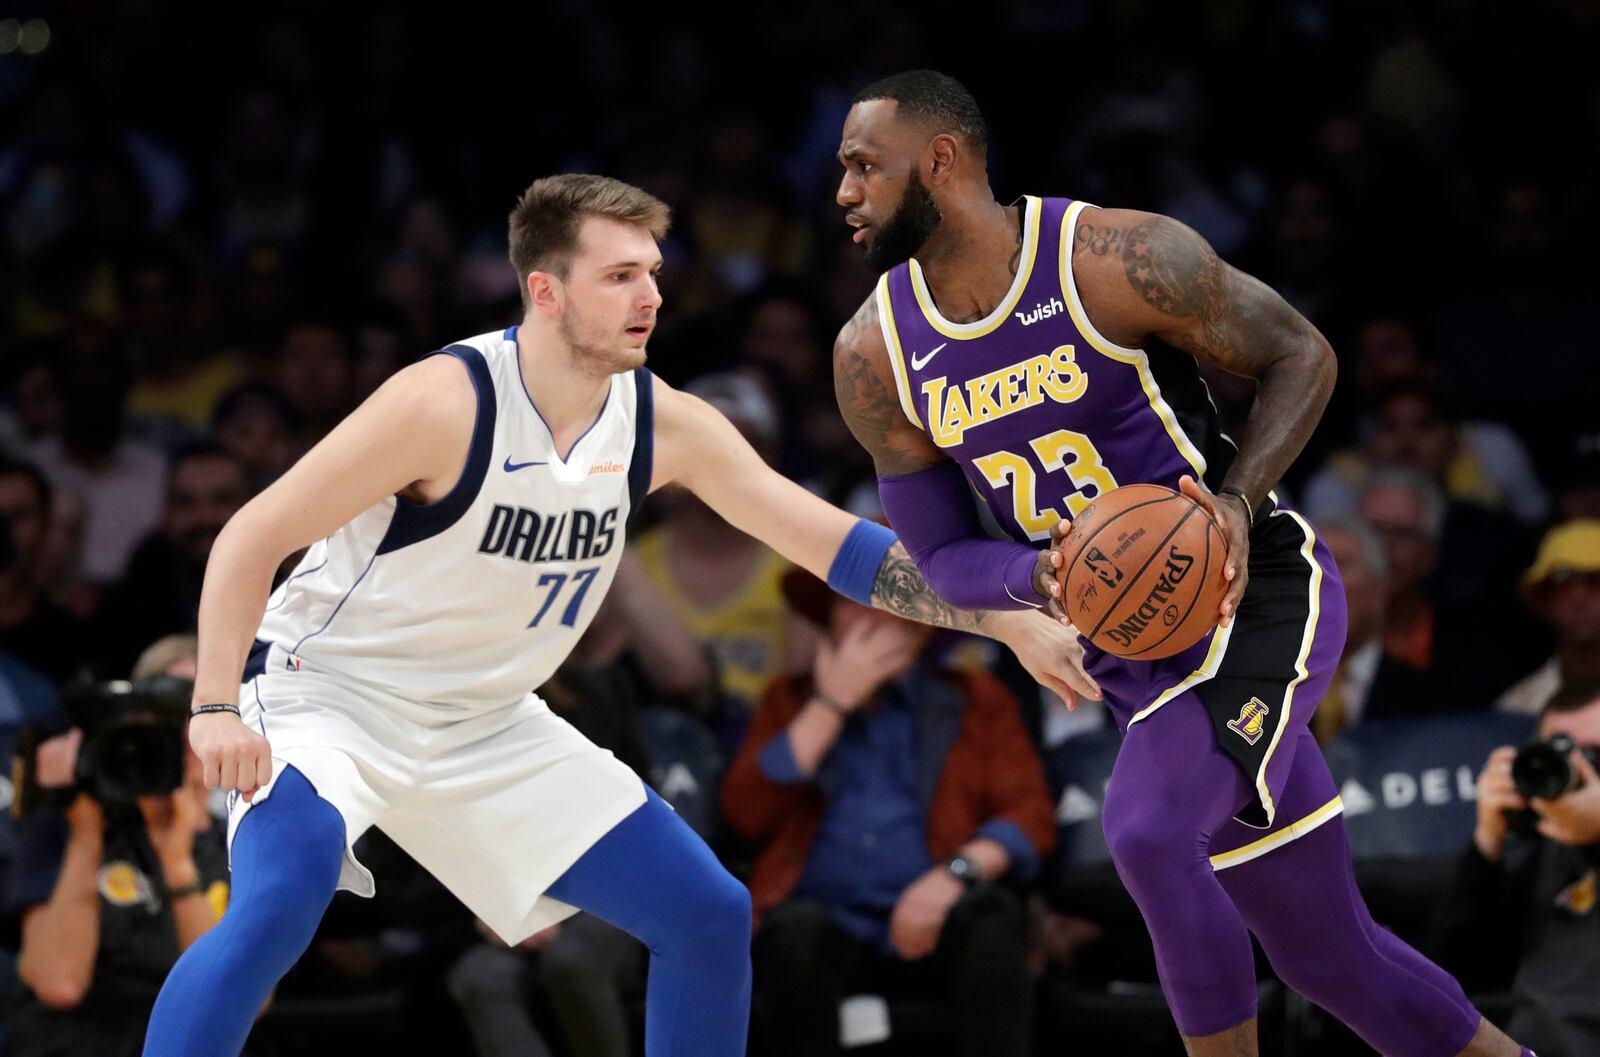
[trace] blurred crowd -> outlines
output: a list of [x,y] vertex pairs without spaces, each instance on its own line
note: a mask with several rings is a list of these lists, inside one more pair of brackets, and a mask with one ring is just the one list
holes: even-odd
[[[985,8],[845,2],[746,8],[732,22],[698,25],[671,6],[623,5],[603,18],[573,0],[518,13],[303,1],[250,11],[127,0],[94,5],[40,4],[29,49],[0,21],[0,750],[21,749],[34,806],[1,823],[0,1054],[133,1054],[165,968],[227,905],[222,804],[186,775],[170,794],[119,801],[87,791],[84,720],[62,704],[75,680],[191,675],[196,608],[209,547],[228,518],[396,370],[456,338],[503,328],[521,315],[503,225],[517,194],[540,174],[585,169],[637,182],[674,206],[652,368],[716,404],[779,470],[865,517],[878,514],[870,467],[833,404],[831,338],[873,286],[834,201],[837,137],[852,91],[888,71],[934,65],[965,80],[987,112],[996,196],[1058,195],[1167,213],[1197,228],[1226,258],[1275,287],[1329,336],[1342,367],[1333,405],[1282,489],[1325,533],[1349,592],[1350,642],[1315,724],[1327,744],[1366,724],[1500,710],[1591,745],[1600,740],[1600,381],[1583,307],[1591,297],[1600,176],[1600,5],[1589,0],[1294,0],[1003,2]],[[751,886],[757,908],[755,1053],[880,1052],[920,1037],[962,1054],[1067,1053],[1094,1021],[1065,1026],[1035,1007],[1041,978],[1154,978],[1136,918],[1039,894],[1064,816],[1045,762],[1110,722],[1091,702],[1072,713],[987,644],[933,635],[839,601],[687,496],[660,495],[594,628],[542,695],[586,734],[644,774]],[[265,1009],[250,1052],[317,1054],[382,1038],[409,1052],[626,1055],[638,1049],[644,952],[604,922],[580,917],[509,949],[375,831],[362,854],[380,878],[377,900],[338,899],[310,953]],[[1500,824],[1527,809],[1503,752],[1479,766],[1479,820],[1431,933],[1448,965],[1475,921],[1523,922],[1463,969],[1475,988],[1512,990],[1507,1012],[1548,1026],[1539,1053],[1600,1053],[1600,808],[1580,789],[1533,827]],[[1238,378],[1208,377],[1225,419],[1241,423],[1252,393]],[[1576,958],[1596,971],[1574,982],[1549,967]],[[0,804],[26,800],[22,778],[0,782]],[[943,863],[963,858],[989,881],[962,880]]]

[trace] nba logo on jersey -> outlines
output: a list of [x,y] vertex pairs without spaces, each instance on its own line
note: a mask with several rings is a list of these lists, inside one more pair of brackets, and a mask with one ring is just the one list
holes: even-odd
[[1253,746],[1259,742],[1264,732],[1264,724],[1269,711],[1268,707],[1257,697],[1252,697],[1241,709],[1238,717],[1227,722],[1227,727],[1238,734]]

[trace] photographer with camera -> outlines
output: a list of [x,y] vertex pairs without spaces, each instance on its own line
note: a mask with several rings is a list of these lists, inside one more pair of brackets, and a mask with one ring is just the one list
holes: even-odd
[[1564,686],[1542,711],[1537,742],[1495,749],[1477,780],[1477,823],[1472,844],[1463,855],[1453,884],[1445,893],[1433,922],[1436,959],[1471,991],[1511,989],[1514,1007],[1506,1030],[1545,1057],[1573,1057],[1600,1053],[1600,912],[1597,908],[1597,878],[1600,874],[1600,683]]
[[[228,899],[228,869],[223,826],[213,821],[198,759],[187,750],[188,681],[168,674],[134,680],[73,687],[66,694],[75,729],[37,745],[23,789],[17,851],[9,902],[22,921],[18,974],[29,991],[11,1015],[13,1057],[137,1057],[152,1004],[168,971],[183,950],[217,923]],[[193,659],[163,640],[148,652],[162,658],[164,671],[192,673]]]

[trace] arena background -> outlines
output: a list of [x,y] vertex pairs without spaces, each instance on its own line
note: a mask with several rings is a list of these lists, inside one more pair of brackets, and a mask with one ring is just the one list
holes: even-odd
[[[164,476],[173,457],[198,441],[219,440],[259,488],[393,370],[450,340],[517,321],[517,281],[505,258],[505,215],[533,178],[561,171],[602,172],[645,186],[675,209],[650,365],[674,385],[732,370],[759,382],[779,411],[772,456],[782,470],[838,502],[871,513],[870,466],[839,421],[829,375],[832,335],[872,288],[834,199],[839,129],[853,92],[879,75],[925,65],[953,74],[973,89],[991,126],[991,183],[1003,203],[1027,192],[1164,212],[1196,228],[1230,261],[1271,284],[1326,333],[1340,357],[1340,385],[1325,420],[1285,482],[1290,493],[1337,503],[1352,465],[1385,459],[1432,476],[1455,510],[1424,589],[1440,612],[1470,615],[1474,628],[1437,645],[1430,697],[1407,703],[1364,743],[1352,730],[1329,756],[1372,797],[1368,891],[1385,922],[1422,936],[1428,901],[1472,831],[1471,774],[1508,729],[1495,701],[1551,654],[1553,637],[1516,589],[1548,527],[1600,513],[1600,381],[1591,315],[1600,229],[1600,4],[1590,0],[1088,2],[729,4],[716,11],[664,4],[195,4],[134,1],[0,4],[0,455],[43,466],[63,499],[29,576],[59,614],[58,635],[0,641],[16,662],[58,682],[80,666],[114,678],[158,635],[192,629],[197,583],[184,555],[207,545],[205,524],[177,539]],[[473,934],[471,919],[423,876],[375,862],[385,894],[374,904],[339,899],[313,960],[288,980],[250,1052],[332,1053],[362,1043],[401,1053],[472,1053],[444,977]],[[1126,929],[1127,914],[1078,826],[1092,818],[1095,780],[1073,738],[1104,747],[1095,718],[1052,733],[1053,706],[981,652],[1017,686],[1060,802],[1064,845],[1034,897],[1056,913]],[[1042,972],[1039,1052],[1170,1052],[1176,1036],[1147,983],[1114,1001],[1105,985],[1139,959],[1115,953]],[[1263,1052],[1361,1053],[1316,1013],[1270,993]],[[675,709],[722,758],[737,744],[716,707]],[[652,775],[695,786],[722,763],[673,759],[657,737]],[[714,791],[700,790],[707,829],[736,871],[751,857],[715,821]],[[1248,385],[1214,376],[1213,393],[1234,422],[1248,409]],[[1448,440],[1443,462],[1428,454],[1426,432]],[[1373,435],[1404,434],[1376,455]],[[166,531],[167,552],[143,554]]]

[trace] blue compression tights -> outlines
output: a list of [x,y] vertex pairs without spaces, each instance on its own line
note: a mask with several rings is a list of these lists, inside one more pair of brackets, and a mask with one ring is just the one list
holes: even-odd
[[267,799],[249,810],[239,824],[232,847],[232,890],[229,907],[219,924],[191,945],[177,962],[157,998],[147,1032],[144,1057],[235,1057],[241,1050],[257,1014],[280,979],[306,949],[336,889],[345,849],[344,821],[332,805],[318,797],[310,782],[291,766],[281,774]]
[[[607,833],[549,889],[550,896],[593,913],[642,940],[651,951],[646,1020],[646,1057],[739,1057],[744,1054],[751,989],[749,893],[724,870],[707,847],[653,791],[646,804]],[[221,923],[185,951],[164,985],[151,1018],[143,1057],[236,1057],[272,988],[305,950],[335,889],[344,853],[344,821],[297,770],[287,767],[268,799],[245,814],[233,843],[234,896]]]

